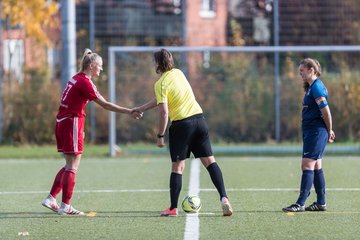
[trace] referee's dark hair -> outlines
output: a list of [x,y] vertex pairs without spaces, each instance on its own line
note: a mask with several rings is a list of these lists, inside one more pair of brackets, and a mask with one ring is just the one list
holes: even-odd
[[154,60],[157,65],[156,72],[157,73],[161,73],[161,74],[172,69],[174,66],[174,61],[171,53],[165,49],[161,49],[161,50],[154,53]]

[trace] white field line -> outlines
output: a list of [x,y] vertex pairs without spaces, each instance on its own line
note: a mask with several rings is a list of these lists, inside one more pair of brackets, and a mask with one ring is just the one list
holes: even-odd
[[[198,215],[198,213],[194,214],[187,214],[186,219],[184,236],[184,240],[198,240],[200,236],[199,235],[200,221]],[[188,195],[194,195],[198,196],[200,191],[200,163],[199,159],[193,159],[191,162],[190,177],[189,184],[189,188]]]
[[[166,189],[111,189],[107,190],[103,189],[105,190],[77,190],[74,192],[79,193],[140,193],[159,192],[167,192],[170,190]],[[45,191],[24,191],[4,192],[0,192],[0,195],[6,195],[25,194],[36,194],[49,193],[49,190]]]
[[[167,192],[170,190],[166,189],[107,189],[109,190],[103,189],[105,190],[77,190],[74,192],[79,193],[139,193],[160,192]],[[243,188],[233,189],[229,188],[231,189],[227,189],[227,191],[232,192],[284,192],[299,191],[299,189],[295,188]],[[42,194],[50,192],[48,191],[43,190],[41,191],[8,191],[0,192],[0,195],[7,195],[28,194]],[[327,188],[326,191],[360,191],[360,188]],[[198,194],[200,191],[207,192],[218,191],[215,189],[202,189],[198,188]]]
[[[284,192],[299,191],[299,189],[297,188],[230,188],[226,190],[230,192]],[[360,188],[326,188],[326,191],[360,191]],[[207,192],[218,191],[215,189],[210,188],[208,189],[201,189],[201,191]]]

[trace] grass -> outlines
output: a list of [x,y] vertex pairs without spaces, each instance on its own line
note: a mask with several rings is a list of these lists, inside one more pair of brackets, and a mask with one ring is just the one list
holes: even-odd
[[[84,158],[81,164],[72,204],[77,208],[88,213],[92,212],[92,216],[59,216],[41,206],[40,201],[46,196],[57,170],[64,164],[62,159],[34,159],[18,160],[4,159],[0,160],[0,239],[160,239],[183,239],[186,217],[182,211],[177,218],[162,218],[158,215],[169,203],[168,183],[169,179],[170,162],[167,156],[150,157],[146,156],[124,156],[117,158]],[[222,170],[228,191],[235,213],[232,217],[222,218],[217,194],[206,171],[202,166],[200,174],[200,195],[203,206],[200,213],[200,239],[354,239],[358,239],[360,219],[360,191],[348,188],[359,188],[360,184],[358,173],[360,166],[360,158],[355,156],[329,157],[323,161],[327,185],[327,199],[328,211],[319,213],[296,213],[292,215],[281,212],[281,208],[294,202],[297,197],[300,178],[300,157],[217,157],[218,162]],[[184,197],[188,191],[190,172],[190,160],[183,176],[183,188],[180,198]],[[315,200],[315,195],[313,191],[306,204]],[[28,232],[29,236],[23,237],[17,235],[22,232]],[[95,192],[98,190],[115,190],[107,192]],[[343,187],[343,191],[335,190]]]
[[[57,152],[56,145],[24,145],[20,146],[6,145],[0,145],[0,159],[23,159],[28,158],[26,159],[32,158],[47,159],[62,158],[62,156]],[[108,145],[91,145],[85,146],[84,153],[83,157],[104,157],[108,155]]]
[[[301,143],[291,143],[277,144],[273,143],[269,144],[227,144],[223,143],[221,144],[214,144],[214,152],[216,156],[290,156],[301,156]],[[33,158],[46,159],[63,158],[56,150],[56,145],[26,145],[22,146],[0,145],[0,159],[28,159]],[[141,143],[129,144],[120,145],[121,151],[120,156],[157,156],[168,156],[168,150],[165,148],[160,149],[155,146],[155,144]],[[336,143],[334,144],[328,145],[325,154],[330,156],[335,155],[349,155],[360,156],[360,145],[353,143]],[[86,144],[83,155],[83,158],[104,158],[109,156],[109,145],[94,145]],[[337,151],[332,150],[336,148]]]

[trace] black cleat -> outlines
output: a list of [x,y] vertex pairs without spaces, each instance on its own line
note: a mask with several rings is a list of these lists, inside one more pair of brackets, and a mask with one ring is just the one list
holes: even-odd
[[305,211],[305,207],[303,206],[298,205],[300,204],[293,204],[289,206],[282,209],[282,211],[287,212],[303,212]]
[[326,211],[326,205],[321,205],[315,202],[304,209],[306,210],[304,211]]

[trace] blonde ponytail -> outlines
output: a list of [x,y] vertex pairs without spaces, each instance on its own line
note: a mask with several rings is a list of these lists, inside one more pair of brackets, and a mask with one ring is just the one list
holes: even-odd
[[79,72],[83,72],[84,71],[88,68],[90,64],[94,62],[99,58],[102,58],[97,54],[92,52],[90,49],[86,48],[84,51],[82,59],[80,65]]
[[82,59],[86,58],[84,57],[87,56],[89,54],[93,53],[92,52],[90,49],[86,48],[84,51],[84,53]]

